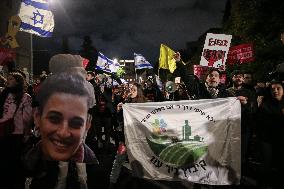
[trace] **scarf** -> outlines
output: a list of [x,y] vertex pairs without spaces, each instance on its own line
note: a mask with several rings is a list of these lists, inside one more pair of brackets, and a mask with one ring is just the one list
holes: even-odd
[[205,84],[206,88],[209,93],[209,95],[213,98],[217,98],[219,93],[219,89],[216,87],[209,86],[206,82]]
[[[72,158],[68,161],[59,161],[59,162],[47,160],[44,159],[43,156],[40,145],[40,141],[37,145],[26,153],[23,158],[24,166],[26,170],[31,173],[32,179],[41,179],[45,180],[44,176],[52,174],[52,178],[49,181],[48,185],[53,186],[50,188],[61,189],[87,189],[87,175],[86,164],[98,164],[95,154],[91,151],[89,147],[83,143],[80,146],[77,151]],[[52,169],[50,173],[50,167],[57,167],[57,168]]]

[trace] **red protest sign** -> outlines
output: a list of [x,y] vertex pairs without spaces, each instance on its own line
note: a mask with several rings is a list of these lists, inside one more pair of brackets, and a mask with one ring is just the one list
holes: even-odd
[[6,64],[7,62],[12,61],[16,58],[16,52],[12,49],[4,48],[0,48],[0,65],[2,65],[2,66]]
[[198,77],[199,79],[200,80],[205,81],[205,79],[208,68],[207,66],[195,65],[194,66],[194,75]]
[[85,58],[83,58],[83,64],[84,70],[86,68],[89,63],[89,60]]
[[253,44],[249,43],[247,44],[243,44],[236,46],[230,47],[229,52],[227,58],[227,64],[231,64],[240,63],[240,64],[254,61],[254,55]]

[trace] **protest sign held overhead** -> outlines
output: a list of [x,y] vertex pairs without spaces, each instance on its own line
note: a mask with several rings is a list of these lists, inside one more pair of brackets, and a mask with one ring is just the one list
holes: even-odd
[[223,70],[225,69],[225,65],[232,37],[231,35],[219,34],[207,33],[202,54],[201,57],[200,65],[205,66],[219,68]]
[[254,53],[253,44],[249,43],[247,44],[243,44],[231,47],[230,48],[228,53],[227,62],[229,64],[234,64],[238,63],[240,64],[244,63],[253,62],[254,60]]

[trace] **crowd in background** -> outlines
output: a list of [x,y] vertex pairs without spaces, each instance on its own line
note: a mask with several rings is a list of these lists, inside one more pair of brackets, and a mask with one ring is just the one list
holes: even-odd
[[[85,140],[87,145],[97,154],[114,154],[118,149],[118,153],[125,154],[124,141],[123,111],[122,106],[123,103],[140,103],[185,100],[212,99],[217,98],[234,97],[238,98],[241,104],[242,112],[241,128],[242,160],[242,180],[247,175],[251,168],[250,163],[254,162],[258,173],[256,176],[258,186],[271,186],[277,188],[280,181],[280,158],[279,153],[284,120],[284,82],[283,73],[279,72],[271,76],[269,80],[265,81],[254,81],[253,73],[236,70],[229,76],[227,76],[228,84],[224,84],[220,83],[220,73],[218,69],[213,68],[208,70],[205,81],[201,81],[189,74],[187,78],[182,77],[180,82],[168,81],[162,86],[157,84],[156,80],[156,76],[150,76],[140,83],[123,83],[115,81],[112,77],[105,74],[98,74],[94,71],[89,71],[85,73],[86,80],[92,85],[95,96],[95,104],[89,111],[93,118]],[[24,178],[24,172],[21,168],[21,158],[22,152],[26,152],[28,147],[30,147],[30,136],[36,135],[36,130],[33,123],[33,118],[34,108],[38,106],[36,97],[48,75],[43,75],[32,84],[26,82],[24,73],[18,70],[14,70],[6,75],[0,75],[0,88],[1,92],[0,99],[0,148],[2,152],[0,163],[1,171],[0,175],[2,188],[23,188]],[[122,164],[127,160],[126,155],[120,163],[115,162],[112,170],[110,174],[110,181],[113,187],[119,188],[119,177]],[[13,125],[13,129],[9,131],[2,125],[6,124]],[[181,60],[176,57],[177,63]],[[116,161],[120,157],[117,154]]]

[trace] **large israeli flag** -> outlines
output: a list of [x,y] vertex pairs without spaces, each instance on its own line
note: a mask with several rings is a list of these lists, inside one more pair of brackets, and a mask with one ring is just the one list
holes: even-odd
[[153,69],[153,67],[145,58],[145,57],[140,54],[138,54],[134,53],[134,57],[135,67],[137,69]]
[[120,63],[115,62],[104,55],[100,52],[98,54],[98,58],[96,68],[97,70],[101,70],[109,73],[113,73],[117,72],[118,69],[120,65],[118,64]]
[[54,26],[54,18],[53,13],[49,10],[48,0],[22,0],[21,7],[19,12],[19,16],[22,22],[21,21],[20,31],[22,31],[34,34],[43,37],[51,37],[53,32]]

